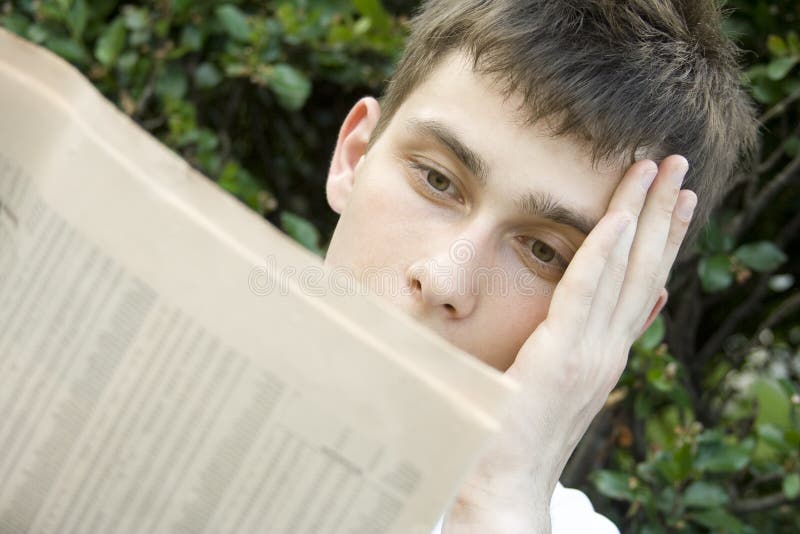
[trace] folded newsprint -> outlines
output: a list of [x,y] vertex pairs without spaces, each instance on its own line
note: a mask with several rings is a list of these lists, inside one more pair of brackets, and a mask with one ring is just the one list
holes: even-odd
[[0,30],[0,534],[16,533],[428,533],[475,461],[486,439],[498,429],[498,412],[517,388],[510,380],[448,344],[376,298],[338,291],[320,262],[195,171],[110,104],[70,65],[43,49]]

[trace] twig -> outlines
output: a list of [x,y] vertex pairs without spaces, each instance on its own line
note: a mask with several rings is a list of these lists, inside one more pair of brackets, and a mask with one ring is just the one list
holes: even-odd
[[233,89],[222,117],[218,130],[222,131],[227,133],[239,109],[245,86],[240,81],[235,81]]
[[769,286],[770,273],[764,273],[759,278],[754,289],[750,291],[748,297],[728,314],[725,320],[706,342],[698,352],[692,363],[692,367],[696,369],[703,365],[709,359],[721,348],[726,338],[731,335],[742,320],[756,311],[757,305],[766,293]]
[[750,204],[732,220],[730,227],[730,233],[735,237],[741,234],[743,230],[749,226],[759,213],[764,210],[778,193],[797,175],[800,170],[800,154],[798,154],[768,183],[764,186],[758,194]]
[[762,125],[776,116],[783,114],[787,107],[796,100],[800,99],[800,89],[798,89],[788,95],[769,109],[757,119]]
[[757,332],[770,328],[779,323],[798,309],[800,309],[800,290],[794,292],[791,296],[784,300],[759,326]]
[[[690,276],[684,290],[680,292],[680,298],[670,299],[677,303],[674,316],[669,317],[673,320],[667,330],[668,344],[673,355],[684,364],[689,365],[693,360],[694,349],[696,345],[696,336],[700,320],[702,316],[702,307],[697,305],[700,298],[700,280],[698,276]],[[691,273],[696,273],[693,268]]]
[[794,216],[788,223],[784,225],[774,242],[779,248],[784,249],[786,245],[798,237],[800,233],[800,212],[797,212]]
[[746,487],[746,491],[751,490],[755,490],[759,486],[765,484],[774,483],[782,480],[785,474],[781,472],[774,472],[757,476],[756,476],[748,483]]
[[[800,291],[796,291],[779,305],[754,331],[756,336],[765,329],[771,328],[782,321],[800,308]],[[756,339],[751,339],[745,346],[738,349],[732,354],[729,359],[734,367],[738,366],[744,358],[758,343]]]
[[[760,175],[770,170],[781,158],[784,154],[785,150],[785,142],[781,142],[777,148],[761,163],[757,166],[757,173]],[[800,134],[800,123],[799,121],[792,133],[788,136],[786,138]],[[746,198],[752,198],[751,194]],[[752,181],[757,182],[757,179]],[[755,191],[751,192],[755,194]]]
[[763,511],[780,506],[784,504],[796,503],[800,502],[800,498],[788,499],[781,493],[777,493],[771,495],[749,499],[743,499],[733,502],[731,506],[731,511],[742,513],[750,513]]

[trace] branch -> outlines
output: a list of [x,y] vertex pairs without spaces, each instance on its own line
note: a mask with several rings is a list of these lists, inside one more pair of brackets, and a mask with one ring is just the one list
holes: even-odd
[[771,495],[749,499],[743,499],[732,502],[731,511],[742,513],[747,513],[760,512],[786,504],[795,503],[800,502],[800,498],[788,499],[781,493],[777,493]]
[[781,481],[784,477],[784,473],[780,472],[774,472],[756,476],[746,485],[746,490],[753,490],[760,485],[766,484],[770,484]]
[[[777,148],[765,159],[757,166],[757,173],[762,174],[767,172],[780,160],[784,153],[785,142],[781,142]],[[798,123],[792,132],[787,138],[800,134],[800,121]]]
[[739,214],[735,217],[731,223],[731,234],[735,236],[740,235],[743,230],[749,226],[752,222],[769,204],[773,199],[797,174],[800,169],[800,154],[798,154],[769,182],[765,185],[749,205]]
[[[800,308],[800,291],[796,291],[775,309],[770,314],[754,331],[756,336],[762,331],[778,324]],[[730,360],[734,366],[738,366],[746,355],[758,344],[757,339],[752,339],[744,346],[731,355]]]
[[762,125],[776,116],[782,115],[788,106],[800,98],[800,89],[798,89],[788,95],[781,100],[759,117],[759,121]]
[[756,311],[756,306],[766,293],[768,289],[768,284],[772,273],[764,273],[759,278],[755,288],[751,291],[746,299],[735,308],[727,317],[720,327],[715,331],[698,352],[693,363],[694,368],[702,365],[716,353],[722,346],[726,338],[732,334],[741,321],[751,314]]
[[790,221],[783,226],[783,228],[774,241],[774,242],[779,248],[784,249],[788,243],[797,238],[800,233],[800,213],[798,211]]
[[667,339],[670,350],[675,357],[684,364],[689,365],[694,359],[697,332],[702,315],[701,307],[696,304],[701,300],[700,289],[700,280],[696,273],[696,269],[692,268],[687,282],[680,293],[681,299],[672,299],[672,305],[669,310],[675,313],[669,315],[670,323],[667,332]]
[[759,326],[757,331],[761,331],[765,329],[770,328],[779,323],[798,309],[800,309],[800,291],[795,291],[792,295],[781,303]]

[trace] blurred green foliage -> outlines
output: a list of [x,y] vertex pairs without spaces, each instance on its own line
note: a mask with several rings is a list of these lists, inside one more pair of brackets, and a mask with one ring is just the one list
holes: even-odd
[[[47,47],[79,67],[104,94],[141,125],[245,203],[291,233],[300,228],[304,243],[319,252],[335,220],[322,195],[327,163],[341,119],[362,94],[377,93],[388,76],[405,37],[404,18],[389,15],[378,0],[354,0],[239,2],[172,0],[129,3],[112,0],[2,1],[0,24],[26,38]],[[309,219],[312,225],[297,225],[297,216]],[[322,227],[324,236],[307,237]]]
[[[565,482],[590,491],[598,510],[613,518],[623,532],[800,532],[800,291],[796,282],[800,274],[800,60],[800,3],[796,0],[729,0],[726,30],[742,45],[745,82],[760,110],[763,134],[757,166],[743,177],[704,231],[696,247],[676,267],[669,286],[671,298],[667,309],[633,347],[629,368],[565,471]],[[56,52],[80,68],[111,101],[205,174],[309,248],[321,254],[336,220],[324,198],[324,179],[338,127],[350,106],[363,94],[379,94],[400,51],[414,0],[275,0],[265,2],[161,0],[133,3],[113,0],[0,1],[0,24]]]

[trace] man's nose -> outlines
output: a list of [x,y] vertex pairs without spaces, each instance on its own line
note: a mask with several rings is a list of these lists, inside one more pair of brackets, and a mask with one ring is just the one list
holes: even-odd
[[469,316],[474,310],[478,302],[480,289],[472,279],[478,260],[474,242],[467,239],[459,239],[441,248],[434,254],[416,261],[408,270],[408,278],[412,294],[430,308],[439,309],[449,318],[463,318]]

